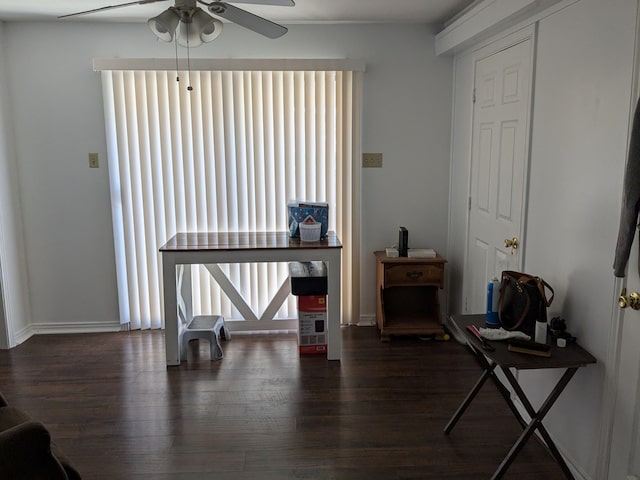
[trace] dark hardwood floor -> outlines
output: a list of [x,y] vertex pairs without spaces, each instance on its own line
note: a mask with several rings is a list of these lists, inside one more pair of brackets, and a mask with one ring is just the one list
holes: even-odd
[[[11,350],[0,350],[0,389],[9,402],[47,425],[55,440],[87,479],[214,479],[218,480],[343,479],[350,480],[489,479],[522,430],[492,383],[488,382],[450,435],[443,434],[443,427],[481,374],[475,359],[457,342],[426,341],[415,338],[393,338],[390,343],[382,343],[373,327],[348,327],[343,329],[343,362],[329,362],[324,358],[298,355],[295,335],[235,336],[224,345],[225,359],[210,362],[207,341],[190,343],[189,361],[178,367],[165,367],[163,331],[106,334],[40,335]],[[503,478],[523,480],[563,478],[562,472],[540,442],[530,441]]]

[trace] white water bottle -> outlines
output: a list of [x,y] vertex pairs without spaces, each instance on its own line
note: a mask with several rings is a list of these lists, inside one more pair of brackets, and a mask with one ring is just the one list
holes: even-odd
[[547,323],[542,321],[536,321],[535,330],[535,342],[545,344],[547,339]]

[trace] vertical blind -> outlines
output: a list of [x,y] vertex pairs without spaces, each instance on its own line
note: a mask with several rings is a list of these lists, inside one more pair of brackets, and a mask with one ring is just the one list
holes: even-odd
[[[159,248],[178,231],[270,231],[287,229],[287,202],[293,199],[328,202],[330,207],[330,229],[336,231],[343,244],[342,279],[342,322],[347,323],[359,317],[359,189],[360,107],[362,72],[349,70],[196,70],[188,72],[99,68],[102,76],[120,312],[121,321],[134,329],[162,328],[162,275]],[[220,266],[258,317],[288,274],[287,264],[231,264]],[[203,266],[192,269],[193,314],[220,313],[228,319],[240,319],[240,315]],[[294,318],[296,314],[294,297],[289,297],[274,318]]]

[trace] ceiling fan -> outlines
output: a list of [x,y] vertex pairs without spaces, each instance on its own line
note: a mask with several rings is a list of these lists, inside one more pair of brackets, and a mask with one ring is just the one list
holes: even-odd
[[[229,21],[272,39],[279,38],[289,30],[285,27],[223,1],[214,1],[209,3],[202,0],[174,0],[174,5],[170,7],[157,16],[148,20],[148,25],[160,40],[172,42],[179,27],[177,41],[181,46],[194,47],[213,40],[222,32],[222,21],[207,14],[198,4],[205,6],[209,12],[215,16]],[[60,16],[59,18],[65,18],[99,12],[134,5],[144,5],[168,0],[140,0],[125,3],[107,6]],[[280,6],[295,6],[294,0],[233,0],[233,3],[239,3]]]

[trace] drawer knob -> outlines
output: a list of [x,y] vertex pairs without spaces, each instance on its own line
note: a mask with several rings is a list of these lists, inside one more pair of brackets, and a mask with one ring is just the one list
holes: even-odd
[[418,280],[419,278],[423,276],[423,272],[419,271],[414,271],[410,272],[407,272],[406,275],[410,279],[414,281]]

